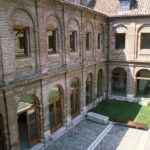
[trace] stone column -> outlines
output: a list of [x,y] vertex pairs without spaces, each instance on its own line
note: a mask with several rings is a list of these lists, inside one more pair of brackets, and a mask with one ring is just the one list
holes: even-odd
[[20,149],[19,146],[20,145],[19,142],[18,124],[17,123],[17,106],[13,93],[13,91],[10,91],[10,90],[6,92],[6,99],[8,114],[8,123],[10,135],[10,142],[11,150],[18,150]]

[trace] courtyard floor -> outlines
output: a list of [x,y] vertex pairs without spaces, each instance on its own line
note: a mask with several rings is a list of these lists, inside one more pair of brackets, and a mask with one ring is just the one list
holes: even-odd
[[149,142],[150,136],[150,132],[148,131],[140,130],[121,126],[111,123],[108,125],[103,125],[92,122],[91,121],[83,120],[76,126],[69,131],[64,134],[64,135],[57,140],[52,143],[46,150],[134,150],[132,149],[139,150],[149,150],[150,148],[150,140]]

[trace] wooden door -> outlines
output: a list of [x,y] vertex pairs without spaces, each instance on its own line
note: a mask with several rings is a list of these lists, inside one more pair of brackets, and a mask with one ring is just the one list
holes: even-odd
[[27,120],[28,134],[28,140],[30,145],[32,145],[38,143],[40,138],[39,137],[39,130],[38,126],[39,124],[38,119],[39,115],[38,117],[37,114],[35,110],[36,109],[31,109],[27,111]]
[[62,111],[61,104],[61,100],[57,100],[59,101],[56,101],[51,104],[50,104],[49,108],[50,116],[50,124],[51,132],[54,132],[62,126]]
[[71,115],[73,118],[77,116],[80,112],[80,104],[79,100],[80,102],[79,97],[79,90],[77,88],[73,88],[75,89],[72,89],[71,94],[71,98],[70,96],[71,102]]

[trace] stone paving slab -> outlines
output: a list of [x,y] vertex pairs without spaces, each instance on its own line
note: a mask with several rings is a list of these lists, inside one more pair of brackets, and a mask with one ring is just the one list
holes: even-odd
[[99,144],[96,148],[95,150],[150,150],[150,146],[149,149],[142,149],[144,148],[139,149],[141,145],[142,145],[144,141],[143,141],[145,136],[148,131],[146,131],[130,128],[125,127],[121,126],[115,125],[111,130],[104,138]]
[[97,123],[85,120],[81,122],[76,126],[57,140],[48,147],[47,150],[86,150],[96,138],[106,127],[106,125],[97,124]]

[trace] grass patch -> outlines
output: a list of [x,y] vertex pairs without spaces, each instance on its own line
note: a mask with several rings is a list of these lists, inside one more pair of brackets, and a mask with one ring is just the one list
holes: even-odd
[[103,101],[95,108],[92,111],[108,116],[109,116],[110,120],[120,122],[126,123],[130,121],[134,121],[136,122],[145,124],[148,127],[150,127],[150,106],[142,106],[137,103],[124,102],[120,101]]

